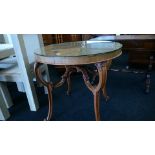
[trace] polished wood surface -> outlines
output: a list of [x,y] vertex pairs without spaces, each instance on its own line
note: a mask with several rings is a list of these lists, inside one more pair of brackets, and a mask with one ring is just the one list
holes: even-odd
[[[57,44],[66,42],[81,41],[83,40],[84,36],[80,34],[42,34],[44,44],[47,45],[53,44]],[[89,37],[87,36],[86,36],[87,38]]]
[[101,55],[103,54],[99,55],[91,56],[75,57],[66,57],[62,58],[58,57],[53,58],[51,57],[44,57],[37,55],[36,54],[36,58],[37,62],[48,64],[55,65],[77,65],[92,64],[98,62],[107,61],[115,58],[121,55],[122,51],[120,50],[116,51],[112,52],[114,53],[108,53]]
[[91,41],[83,41],[81,42],[74,42],[59,44],[47,46],[45,46],[44,51],[46,51],[42,54],[40,54],[41,52],[36,50],[35,55],[37,63],[38,62],[47,64],[58,65],[76,65],[91,64],[93,63],[105,61],[113,59],[117,57],[121,54],[121,50],[122,46],[120,43],[113,42],[109,42]]

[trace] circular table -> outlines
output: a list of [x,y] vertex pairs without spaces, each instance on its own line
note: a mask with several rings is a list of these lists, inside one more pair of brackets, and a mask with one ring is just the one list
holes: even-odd
[[[47,87],[49,104],[48,113],[46,120],[50,120],[52,116],[52,93],[53,89],[58,87],[65,83],[67,80],[68,88],[67,93],[70,94],[70,77],[71,73],[75,71],[80,72],[82,73],[85,84],[90,91],[91,91],[94,97],[94,108],[95,116],[96,120],[100,120],[99,99],[100,90],[102,90],[103,94],[107,101],[108,97],[106,91],[107,67],[109,62],[113,59],[121,55],[122,51],[121,52],[122,46],[120,43],[116,42],[104,41],[79,41],[77,42],[72,42],[57,44],[49,45],[44,47],[39,51],[35,52],[36,63],[35,64],[34,69],[37,80],[45,86]],[[41,76],[40,68],[39,66],[43,64],[54,65],[64,65],[66,69],[66,70],[60,81],[53,83],[49,81],[45,81]],[[94,76],[95,78],[97,74],[99,78],[98,84],[92,84],[89,79],[88,73],[89,69],[88,71],[85,66],[85,65],[94,64],[96,66],[96,70],[93,70]]]

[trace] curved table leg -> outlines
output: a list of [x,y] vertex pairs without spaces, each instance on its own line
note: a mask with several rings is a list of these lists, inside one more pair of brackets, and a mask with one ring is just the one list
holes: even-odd
[[51,84],[51,83],[46,81],[41,78],[41,73],[39,69],[39,68],[41,64],[42,63],[35,63],[34,68],[34,70],[37,80],[45,86],[47,87],[48,93],[48,99],[49,103],[48,112],[47,118],[43,119],[46,120],[50,120],[52,116],[52,96],[53,84]]
[[107,66],[105,65],[102,69],[102,75],[103,73],[102,79],[103,77],[102,81],[103,80],[102,88],[102,92],[105,99],[107,102],[109,100],[109,96],[107,94],[106,88],[107,74]]
[[[104,97],[107,103],[108,99],[109,101],[109,96],[107,94],[106,87],[107,75],[107,71],[109,68],[111,61],[110,62],[108,61],[104,68],[102,70],[103,76],[104,78],[103,79],[102,92]],[[89,72],[94,75],[93,76],[91,83],[93,85],[95,80],[98,75],[98,70],[92,71],[89,69],[88,72]]]
[[97,85],[93,85],[90,83],[88,74],[86,70],[81,66],[68,66],[66,67],[66,71],[64,75],[63,74],[62,79],[54,84],[51,83],[46,81],[41,78],[41,74],[39,69],[39,65],[40,67],[41,63],[35,63],[34,69],[37,80],[45,86],[47,87],[48,91],[48,98],[49,102],[48,113],[47,118],[44,120],[50,120],[52,116],[52,93],[53,89],[58,87],[62,85],[67,79],[68,85],[68,93],[70,92],[71,88],[70,78],[70,74],[76,69],[77,72],[81,72],[83,76],[84,81],[88,89],[93,93],[94,99],[94,107],[95,117],[98,122],[100,120],[100,116],[99,94],[101,89],[102,89],[104,96],[107,97],[105,89],[107,74],[107,68],[106,66],[107,62],[103,62],[101,63],[94,64],[96,65],[99,77],[99,81]]
[[48,112],[47,118],[43,120],[49,121],[50,119],[51,121],[52,113],[52,106],[53,102],[52,97],[52,91],[53,89],[50,83],[49,83],[47,87],[48,91],[48,99],[49,103]]
[[71,89],[70,84],[70,77],[68,80],[68,78],[72,72],[72,67],[68,66],[67,65],[66,70],[64,74],[61,78],[61,80],[53,84],[50,82],[48,82],[42,79],[40,70],[39,69],[40,65],[43,65],[40,63],[36,62],[34,66],[34,70],[37,80],[41,83],[46,87],[47,87],[48,93],[48,102],[49,100],[48,113],[47,118],[43,119],[48,121],[51,120],[52,114],[52,103],[53,105],[52,97],[52,93],[53,89],[59,87],[64,84],[67,79],[68,82],[68,91],[69,93]]
[[101,63],[97,63],[96,66],[98,71],[99,77],[99,82],[95,89],[93,90],[94,98],[94,107],[96,119],[98,122],[100,119],[99,104],[99,99],[100,89],[102,89],[103,94],[107,101],[106,87],[107,71],[107,62],[103,62]]
[[[99,106],[100,108],[99,103],[99,97],[100,89],[102,89],[106,82],[106,74],[105,74],[107,71],[106,63],[108,62],[101,62],[103,63],[99,63],[95,64],[97,68],[99,76],[99,80],[98,84],[93,86],[90,82],[89,79],[87,71],[85,69],[81,67],[76,66],[74,67],[78,70],[77,71],[82,73],[84,81],[88,89],[93,93],[94,99],[94,109],[96,121],[99,121],[100,119],[100,112],[99,108],[100,110]],[[104,88],[105,90],[105,87]]]
[[77,71],[73,68],[71,67],[73,66],[66,66],[66,71],[68,69],[67,83],[68,88],[67,89],[67,95],[69,96],[71,93],[71,75],[74,71],[75,72]]

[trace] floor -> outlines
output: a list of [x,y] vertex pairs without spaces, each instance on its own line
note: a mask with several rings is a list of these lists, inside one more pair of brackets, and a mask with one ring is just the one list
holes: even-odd
[[[101,94],[100,102],[101,120],[104,121],[155,121],[155,71],[153,71],[151,78],[151,91],[148,95],[144,93],[144,86],[145,74],[140,74],[125,73],[109,71],[108,73],[107,88],[108,95],[110,96],[110,100],[106,103],[102,95]],[[66,85],[54,90],[53,95],[54,100],[53,109],[53,116],[52,120],[57,121],[94,121],[95,119],[93,107],[93,97],[91,93],[86,87],[82,79],[81,75],[73,75],[72,78],[72,92],[71,96],[66,96]],[[15,83],[8,83],[9,89],[14,102],[14,106],[9,109],[11,114],[9,121],[42,121],[47,115],[48,106],[47,101],[47,95],[44,95],[44,92],[42,88],[36,88],[38,97],[39,98],[40,108],[37,112],[31,112],[29,109],[28,102],[25,94],[18,92]],[[123,55],[113,61],[112,67],[117,68],[125,68],[127,61],[127,54],[123,54]],[[60,75],[56,70],[50,67],[50,74],[53,80],[56,80]]]

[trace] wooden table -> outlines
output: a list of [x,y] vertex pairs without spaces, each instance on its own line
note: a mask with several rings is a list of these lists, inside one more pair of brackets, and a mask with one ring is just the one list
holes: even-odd
[[[107,65],[109,61],[121,55],[121,50],[122,46],[121,44],[116,42],[94,41],[80,41],[78,42],[74,42],[58,44],[53,45],[45,46],[43,50],[43,54],[42,55],[40,51],[35,52],[36,62],[34,68],[37,80],[45,86],[47,87],[48,91],[49,107],[48,114],[46,120],[50,120],[52,115],[52,93],[53,89],[58,87],[65,83],[67,80],[68,86],[68,91],[67,89],[68,95],[70,92],[70,76],[73,71],[81,72],[82,73],[84,82],[87,87],[92,93],[94,97],[94,106],[95,116],[96,120],[100,120],[99,99],[100,90],[102,90],[103,94],[106,99],[108,99],[108,97],[106,91],[107,68]],[[64,65],[66,69],[66,70],[61,80],[55,83],[51,83],[50,81],[46,81],[42,79],[39,67],[41,64],[58,65]],[[94,64],[96,67],[98,73],[99,79],[98,85],[94,85],[90,82],[89,78],[88,71],[84,66],[89,64]]]

